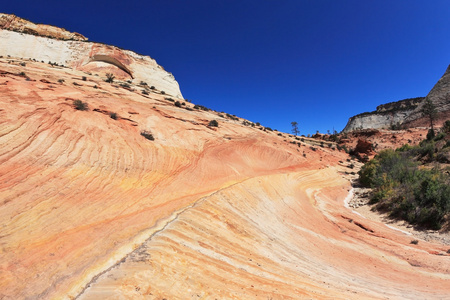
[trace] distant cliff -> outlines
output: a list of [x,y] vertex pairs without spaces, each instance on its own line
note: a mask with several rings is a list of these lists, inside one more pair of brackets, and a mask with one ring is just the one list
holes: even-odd
[[376,111],[363,113],[351,117],[342,132],[347,132],[360,129],[367,129],[371,128],[376,129],[385,129],[399,127],[406,128],[422,126],[428,126],[428,122],[421,114],[421,108],[426,98],[430,99],[434,104],[438,111],[438,119],[436,124],[440,124],[444,121],[450,118],[450,65],[444,74],[431,90],[426,97],[410,98],[377,106]]
[[407,117],[424,101],[425,97],[418,97],[416,98],[410,98],[377,106],[376,111],[362,113],[351,117],[343,131],[346,132],[361,129],[373,128],[374,129],[388,128],[392,126],[396,126],[398,124],[402,124]]
[[13,15],[0,14],[0,55],[22,58],[54,63],[64,66],[102,76],[108,73],[113,73],[118,80],[133,80],[137,82],[143,81],[156,89],[178,98],[183,98],[178,84],[173,75],[165,70],[150,57],[138,54],[134,52],[95,42],[88,42],[87,38],[77,33],[72,33],[64,29],[48,25],[38,25],[20,18]]

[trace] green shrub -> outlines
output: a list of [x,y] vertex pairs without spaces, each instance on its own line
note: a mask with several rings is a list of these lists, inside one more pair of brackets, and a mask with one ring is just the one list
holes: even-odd
[[448,120],[444,122],[442,130],[443,132],[450,133],[450,120]]
[[113,83],[115,78],[115,75],[111,73],[106,73],[106,75],[107,79],[105,81],[109,83]]
[[365,186],[372,187],[374,190],[370,203],[376,203],[376,209],[389,212],[391,216],[403,219],[411,223],[420,225],[435,229],[439,229],[444,221],[446,216],[450,213],[450,177],[437,169],[426,169],[418,167],[418,163],[414,161],[413,156],[418,151],[429,152],[428,148],[434,143],[424,143],[423,147],[400,151],[386,150],[382,151],[373,159],[365,164],[359,172],[360,183]]
[[179,101],[177,101],[173,104],[177,107],[180,107],[180,109],[182,105],[181,104]]
[[209,126],[212,127],[218,127],[218,121],[216,120],[212,120],[209,122]]
[[149,140],[154,141],[154,138],[151,132],[146,130],[142,130],[144,131],[141,131],[140,135],[141,133],[141,137],[142,136]]
[[426,134],[426,139],[430,141],[430,140],[434,139],[435,135],[436,137],[434,129],[429,129],[427,135]]
[[88,105],[87,103],[80,100],[75,100],[74,99],[73,104],[75,108],[75,109],[79,110],[84,111],[88,110]]
[[438,141],[441,140],[446,136],[444,132],[441,132],[435,136],[434,141]]

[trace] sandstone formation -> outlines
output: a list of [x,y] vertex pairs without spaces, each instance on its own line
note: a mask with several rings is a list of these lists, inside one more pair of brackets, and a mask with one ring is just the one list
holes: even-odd
[[422,97],[407,99],[378,106],[376,111],[359,114],[350,118],[342,132],[347,132],[364,129],[373,129],[404,128],[402,129],[425,126],[429,126],[429,121],[421,115],[421,110],[424,102],[427,98],[431,100],[438,110],[437,125],[442,125],[442,123],[450,118],[450,65],[444,74],[431,90],[426,97]]
[[[346,205],[351,187],[345,174],[351,173],[345,152],[329,147],[311,146],[288,134],[265,131],[259,126],[244,126],[241,121],[219,116],[217,112],[196,110],[191,102],[175,106],[173,100],[153,91],[143,94],[144,87],[132,84],[128,87],[104,82],[101,78],[79,71],[38,62],[2,57],[0,63],[0,298],[5,299],[199,299],[293,299],[444,298],[449,294],[450,266],[448,246],[421,240],[418,245],[410,244],[411,237],[377,222],[367,220],[351,211]],[[88,103],[87,111],[75,109],[73,102],[78,99]],[[146,140],[141,131],[151,132],[155,140]],[[209,127],[210,120],[218,120],[219,127]]]
[[357,115],[350,118],[347,124],[343,130],[343,132],[347,132],[364,129],[387,129],[398,124],[401,124],[418,108],[419,104],[426,98],[421,97],[417,98],[407,99],[401,101],[388,103],[377,107],[376,111],[363,113]]
[[182,99],[182,95],[178,84],[173,75],[162,68],[152,58],[129,51],[99,43],[89,42],[82,36],[53,26],[43,25],[37,25],[12,15],[0,14],[0,55],[26,59],[31,59],[42,62],[55,64],[90,73],[97,74],[105,79],[105,73],[112,73],[117,78],[123,80],[131,80],[136,83],[145,82],[149,87],[154,86],[156,90],[162,91],[166,94]]
[[34,35],[41,36],[62,40],[66,40],[87,41],[88,39],[82,35],[78,33],[70,32],[62,28],[49,25],[41,24],[36,24],[27,20],[21,18],[14,15],[0,13],[0,29],[4,29],[17,32]]

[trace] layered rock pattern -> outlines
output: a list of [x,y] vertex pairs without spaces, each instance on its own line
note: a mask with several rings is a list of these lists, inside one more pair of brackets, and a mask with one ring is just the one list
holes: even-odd
[[[0,18],[0,55],[48,62],[99,75],[104,78],[106,73],[113,73],[117,79],[126,80],[131,80],[137,83],[143,82],[166,94],[179,98],[183,98],[178,84],[173,75],[165,70],[152,58],[112,46],[93,42],[87,42],[85,38],[75,38],[79,36],[53,26],[34,24],[36,28],[31,25],[32,23],[16,17],[2,14]],[[27,28],[35,28],[32,35]]]
[[[369,221],[355,214],[343,205],[351,185],[343,174],[350,169],[338,162],[347,158],[345,153],[329,148],[314,147],[298,142],[291,136],[242,125],[242,120],[225,119],[215,112],[195,110],[190,102],[178,107],[158,93],[142,94],[142,88],[133,84],[128,88],[106,83],[99,77],[79,71],[32,61],[0,58],[0,276],[0,299],[103,299],[107,298],[158,299],[258,299],[339,298],[344,299],[387,298],[444,298],[449,294],[450,266],[446,246],[422,241],[417,245],[410,244],[411,238],[380,223]],[[88,103],[88,111],[75,110],[73,103],[77,98]],[[143,130],[151,132],[155,140],[147,140],[140,134]],[[212,119],[218,120],[219,128],[207,126]]]
[[394,125],[399,125],[405,122],[405,121],[419,106],[424,101],[425,97],[421,97],[417,98],[414,98],[402,100],[397,102],[393,102],[378,106],[376,111],[359,114],[350,118],[347,124],[343,130],[343,132],[347,132],[360,129],[386,129]]

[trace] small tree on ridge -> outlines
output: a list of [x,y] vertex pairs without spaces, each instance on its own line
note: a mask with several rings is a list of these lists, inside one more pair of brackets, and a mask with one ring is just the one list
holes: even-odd
[[297,136],[300,132],[298,128],[298,123],[296,121],[292,121],[294,122],[291,122],[292,128],[292,133]]

